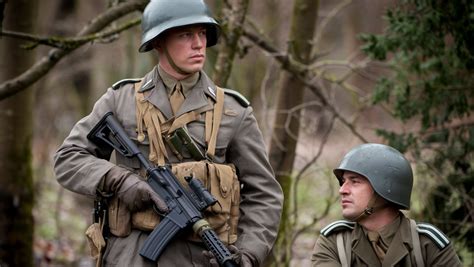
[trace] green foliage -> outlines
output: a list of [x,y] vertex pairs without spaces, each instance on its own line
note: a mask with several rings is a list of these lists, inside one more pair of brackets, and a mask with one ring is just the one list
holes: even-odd
[[465,0],[444,1],[428,0],[408,0],[402,2],[400,6],[388,11],[386,15],[388,25],[383,35],[360,35],[364,45],[361,49],[375,60],[388,60],[393,75],[380,79],[374,90],[373,104],[384,102],[391,106],[394,116],[402,121],[415,120],[420,122],[418,132],[392,132],[380,129],[377,133],[403,152],[412,152],[419,164],[424,164],[432,177],[440,178],[437,184],[427,197],[427,204],[422,212],[426,217],[472,251],[474,247],[474,241],[468,237],[474,235],[474,219],[472,213],[474,206],[474,130],[472,113],[474,104],[474,2]]

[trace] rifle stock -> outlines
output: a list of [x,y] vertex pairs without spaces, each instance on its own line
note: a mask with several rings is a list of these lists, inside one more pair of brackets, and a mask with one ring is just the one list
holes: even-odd
[[[230,267],[237,266],[232,257],[232,255],[203,217],[201,211],[214,204],[216,201],[202,185],[200,182],[192,177],[185,179],[190,183],[194,183],[190,187],[194,192],[189,192],[177,180],[173,173],[165,166],[154,167],[144,156],[133,141],[128,136],[118,121],[117,121],[112,112],[107,112],[86,137],[99,147],[110,149],[111,147],[124,156],[130,158],[136,157],[147,172],[147,181],[150,186],[168,205],[169,211],[166,215],[162,215],[162,219],[158,225],[149,235],[140,251],[140,255],[152,261],[156,261],[171,240],[181,231],[191,228],[200,236],[208,250],[212,252],[221,266]],[[209,196],[204,198],[200,196]]]

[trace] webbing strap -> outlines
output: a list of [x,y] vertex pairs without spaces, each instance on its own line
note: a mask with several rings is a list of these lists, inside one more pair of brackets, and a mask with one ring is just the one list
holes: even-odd
[[421,250],[421,245],[418,232],[417,231],[417,227],[416,222],[412,219],[410,219],[410,225],[412,238],[413,246],[413,251],[415,255],[416,266],[419,267],[424,267],[424,263]]
[[224,90],[221,88],[217,87],[216,98],[216,102],[214,106],[213,119],[211,134],[211,135],[208,146],[207,155],[211,158],[213,158],[215,154],[216,145],[217,139],[217,135],[220,124],[222,117],[224,102]]
[[[150,147],[149,159],[156,164],[161,165],[165,165],[165,158],[169,158],[167,152],[163,139],[163,135],[174,132],[178,128],[183,127],[188,123],[199,119],[201,114],[206,108],[200,109],[185,113],[174,119],[166,120],[161,111],[152,104],[148,102],[145,98],[144,92],[139,92],[142,82],[135,83],[136,99],[136,109],[137,130],[138,134],[137,138],[139,142],[143,142],[145,138],[144,130],[145,126],[148,132]],[[205,139],[208,146],[207,155],[212,158],[215,154],[217,140],[217,136],[224,108],[224,89],[217,87],[216,100],[212,110],[207,110],[205,114]]]
[[152,125],[155,127],[147,127],[150,144],[150,150],[149,159],[153,162],[157,162],[161,166],[165,164],[165,157],[168,158],[167,151],[164,144],[162,136],[161,126],[161,122],[159,119],[159,115],[150,108],[150,111],[145,114],[144,119],[147,125]]
[[175,119],[174,120],[171,125],[169,129],[165,132],[171,133],[175,131],[177,129],[184,126],[190,122],[194,121],[199,119],[200,112],[198,111],[190,111],[192,112],[185,113]]
[[143,94],[139,95],[139,91],[141,87],[142,83],[142,81],[139,82],[134,84],[135,94],[136,108],[136,112],[137,132],[137,139],[139,142],[143,142],[145,138],[144,132],[143,129],[143,124],[142,120],[144,114],[146,110],[146,106],[140,103],[144,103],[146,101],[144,98]]
[[139,92],[141,86],[141,82],[135,84],[136,108],[137,108],[136,112],[137,130],[138,134],[137,138],[140,142],[144,141],[145,136],[144,133],[144,125],[147,129],[148,135],[149,136],[150,148],[149,158],[152,162],[161,166],[165,164],[165,157],[168,158],[167,152],[163,140],[162,135],[161,124],[166,122],[162,113],[158,109],[154,108],[154,106],[146,100],[143,92]]
[[336,235],[337,248],[340,262],[342,267],[349,267],[350,265],[346,253],[343,238],[343,234],[344,233],[340,232]]
[[213,109],[206,111],[205,116],[205,138],[206,144],[210,144],[209,143],[211,137],[212,123],[213,113]]

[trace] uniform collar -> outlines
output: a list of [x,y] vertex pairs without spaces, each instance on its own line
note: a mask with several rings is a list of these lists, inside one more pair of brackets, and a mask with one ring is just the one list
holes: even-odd
[[201,72],[201,79],[200,79],[203,92],[208,96],[215,102],[216,101],[216,97],[217,87],[206,74],[202,71]]
[[177,116],[191,111],[201,109],[199,110],[204,111],[203,108],[210,109],[212,109],[212,104],[209,99],[210,98],[215,101],[215,86],[206,74],[202,70],[200,73],[200,78],[193,88],[191,89],[182,105],[178,111],[176,115]]
[[[370,266],[394,266],[410,253],[409,252],[413,249],[410,228],[409,219],[407,218],[400,212],[399,218],[395,220],[399,222],[399,226],[394,235],[389,245],[383,264],[381,264],[378,258],[373,250],[371,245],[362,226],[357,223],[352,234],[352,250],[356,256],[362,260]],[[394,226],[398,224],[397,222],[395,222],[389,225]],[[393,230],[384,228],[382,232],[386,231]]]
[[367,238],[364,230],[362,226],[357,223],[352,233],[352,250],[355,255],[369,266],[380,267],[382,266],[371,245]]
[[[216,97],[216,86],[203,71],[200,71],[198,80],[188,93],[185,100],[178,111],[176,116],[195,110],[199,109],[203,111],[208,109],[212,109],[212,106],[209,102],[209,98],[215,101]],[[162,112],[166,119],[171,119],[173,116],[166,87],[160,75],[157,67],[156,67],[146,75],[143,79],[142,85],[138,92],[144,92],[148,91],[150,92],[145,94],[145,99],[151,103]]]
[[181,83],[182,89],[185,96],[189,93],[190,89],[197,83],[200,77],[200,72],[197,72],[184,79],[180,80],[179,81],[165,71],[164,71],[160,65],[158,65],[157,70],[158,68],[158,73],[164,84],[168,92],[169,95],[174,87],[175,88],[176,84],[179,82]]
[[385,226],[379,231],[380,237],[381,238],[383,243],[388,245],[391,244],[394,237],[396,233],[397,233],[401,223],[401,218],[399,215],[398,217],[394,219],[394,221],[389,224]]
[[138,91],[140,92],[144,92],[152,89],[156,87],[158,79],[160,81],[161,81],[157,72],[157,67],[155,67],[155,68],[144,76],[141,87]]
[[395,264],[400,262],[403,258],[407,256],[413,247],[409,221],[400,211],[399,223],[400,222],[398,229],[394,235],[385,257],[383,266],[394,266]]

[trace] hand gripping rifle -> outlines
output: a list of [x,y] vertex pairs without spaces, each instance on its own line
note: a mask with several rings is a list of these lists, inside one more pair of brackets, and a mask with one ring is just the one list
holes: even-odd
[[87,136],[88,139],[100,147],[108,149],[114,149],[119,153],[126,157],[131,158],[136,157],[140,162],[146,171],[148,184],[167,204],[169,211],[166,215],[162,215],[161,221],[153,231],[149,235],[140,251],[140,255],[148,259],[156,262],[158,258],[169,242],[172,239],[181,231],[192,228],[194,232],[198,234],[209,251],[211,251],[221,266],[226,267],[230,267],[237,266],[226,246],[223,244],[209,224],[203,217],[201,211],[216,203],[215,199],[204,187],[200,181],[191,176],[185,178],[189,185],[192,191],[187,190],[177,179],[167,166],[163,166],[155,167],[148,161],[135,144],[128,136],[120,124],[113,115],[113,112],[108,112],[103,117]]

